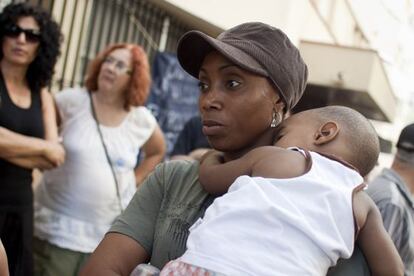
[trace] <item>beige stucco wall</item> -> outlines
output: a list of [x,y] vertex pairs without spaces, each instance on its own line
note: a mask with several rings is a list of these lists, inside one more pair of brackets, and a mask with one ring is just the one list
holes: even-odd
[[319,34],[322,39],[329,39],[329,36],[322,25],[318,24],[308,0],[293,0],[289,1],[279,0],[254,0],[254,4],[249,0],[194,0],[190,1],[184,0],[165,0],[168,2],[190,13],[224,29],[227,29],[241,23],[251,21],[261,21],[277,27],[285,31],[296,45],[298,44],[303,30],[303,26],[312,22],[316,22],[316,26],[312,30]]
[[300,40],[310,40],[329,43],[337,43],[342,45],[366,47],[367,43],[360,32],[355,19],[346,0],[292,0],[288,1],[284,0],[212,0],[164,0],[190,13],[224,29],[226,29],[241,23],[249,21],[261,21],[277,27],[283,30],[287,33],[294,43],[298,45]]

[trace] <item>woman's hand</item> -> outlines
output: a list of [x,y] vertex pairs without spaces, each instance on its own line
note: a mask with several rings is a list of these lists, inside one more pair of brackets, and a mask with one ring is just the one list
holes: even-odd
[[200,162],[202,165],[203,166],[207,166],[216,165],[224,163],[223,153],[215,150],[209,150],[208,152],[203,155],[200,161]]
[[27,136],[11,131],[3,127],[0,127],[0,157],[19,166],[26,168],[32,168],[49,169],[60,165],[63,163],[65,156],[64,150],[61,144],[55,141],[47,141],[43,139]]
[[46,145],[43,152],[44,157],[49,161],[56,167],[57,167],[63,164],[65,157],[65,152],[63,147],[60,143],[54,142],[46,142]]
[[210,150],[207,148],[199,148],[190,152],[188,155],[192,160],[196,160],[198,161],[202,160],[203,156]]

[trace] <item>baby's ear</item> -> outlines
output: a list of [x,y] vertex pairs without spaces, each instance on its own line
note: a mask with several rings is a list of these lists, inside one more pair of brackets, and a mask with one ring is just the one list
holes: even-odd
[[339,132],[339,126],[336,122],[332,121],[331,121],[323,123],[323,124],[317,131],[314,136],[314,144],[317,145],[322,145],[330,142],[334,140],[337,136]]

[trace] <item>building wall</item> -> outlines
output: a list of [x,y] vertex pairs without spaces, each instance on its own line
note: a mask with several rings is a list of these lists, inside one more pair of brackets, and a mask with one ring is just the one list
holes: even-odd
[[251,0],[228,0],[224,1],[218,0],[166,0],[166,1],[206,21],[222,28],[226,29],[243,22],[252,21],[261,21],[280,28],[286,32],[295,44],[298,44],[300,40],[311,40],[320,42],[333,43],[350,46],[367,47],[368,43],[360,29],[351,9],[346,0],[292,0],[288,1],[282,0],[255,0],[253,5]]

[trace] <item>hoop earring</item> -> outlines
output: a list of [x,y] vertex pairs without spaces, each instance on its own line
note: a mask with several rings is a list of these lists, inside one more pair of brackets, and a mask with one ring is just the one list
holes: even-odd
[[273,109],[272,119],[270,127],[273,128],[274,128],[279,124],[280,120],[280,118],[278,117],[280,117],[279,113],[274,110]]

